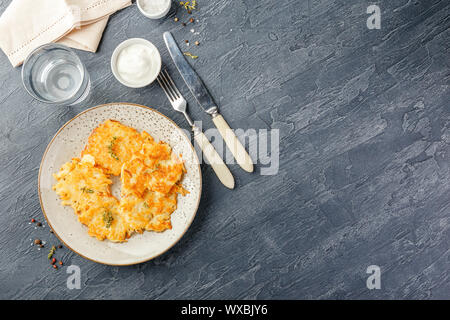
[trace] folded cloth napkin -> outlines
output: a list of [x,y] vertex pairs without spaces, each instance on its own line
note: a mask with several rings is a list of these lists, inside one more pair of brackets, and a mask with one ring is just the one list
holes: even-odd
[[77,28],[72,31],[68,34],[56,42],[74,48],[92,52],[96,52],[99,43],[102,37],[102,35],[108,21],[109,17],[106,17],[96,22],[86,25],[81,28]]
[[109,15],[132,4],[130,0],[14,0],[0,17],[0,46],[14,67],[22,64],[26,57],[36,48],[46,43],[57,42],[79,49],[94,52],[96,51],[109,16]]

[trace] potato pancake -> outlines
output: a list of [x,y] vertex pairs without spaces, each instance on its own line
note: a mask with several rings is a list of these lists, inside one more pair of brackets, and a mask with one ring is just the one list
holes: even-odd
[[[88,143],[82,153],[82,159],[76,158],[62,166],[59,172],[53,175],[57,181],[53,188],[62,200],[63,205],[72,207],[77,215],[80,222],[88,227],[88,234],[100,240],[106,239],[116,242],[126,241],[134,233],[141,233],[145,231],[153,231],[160,232],[172,228],[171,221],[171,214],[177,209],[177,195],[187,193],[180,183],[182,179],[185,169],[183,162],[173,154],[171,147],[163,142],[155,142],[151,135],[144,131],[141,133],[114,120],[107,120],[96,128],[88,139]],[[112,182],[108,175],[121,175],[121,181],[122,185],[120,201],[112,195],[110,189]]]
[[92,210],[92,214],[87,213],[85,214],[90,216],[90,222],[88,225],[88,234],[95,237],[99,240],[107,239],[114,242],[123,242],[127,240],[133,232],[129,232],[129,227],[125,220],[123,215],[119,208],[119,202],[114,198],[115,201],[111,201],[110,206],[103,207]]
[[178,157],[173,154],[170,146],[163,142],[156,143],[153,142],[149,143],[144,143],[141,150],[133,156],[131,160],[124,163],[121,174],[122,186],[122,196],[131,193],[142,195],[145,190],[148,190],[164,194],[168,194],[176,183],[180,181],[185,171],[184,163]]
[[64,164],[58,173],[53,175],[58,182],[53,187],[53,188],[62,200],[62,204],[72,206],[76,213],[79,214],[88,206],[99,201],[100,196],[110,196],[110,191],[109,186],[113,183],[104,173],[102,169],[95,167],[95,159],[91,156],[84,156],[82,160],[75,158],[70,162]]
[[134,153],[140,150],[144,142],[144,138],[148,138],[152,139],[150,135],[141,134],[136,130],[124,125],[117,121],[113,120],[107,120],[95,129],[88,139],[88,143],[82,153],[82,156],[89,154],[95,158],[96,164],[102,167],[106,173],[118,176],[121,172],[121,168],[124,162],[129,161]]
[[150,191],[146,191],[143,197],[131,194],[123,198],[120,203],[120,209],[128,226],[130,231],[141,233],[146,230],[160,232],[172,228],[170,216],[177,209],[177,193],[175,192],[166,195],[156,192]]
[[111,181],[101,168],[95,166],[95,161],[93,157],[89,155],[85,155],[82,160],[75,158],[70,162],[63,165],[58,173],[53,175],[58,182],[52,187],[61,198],[63,205],[71,206],[78,215],[78,220],[87,226],[91,236],[95,236],[98,240],[108,239],[112,241],[125,241],[128,237],[128,227],[123,222],[122,214],[118,209],[119,201],[111,195],[110,189]]

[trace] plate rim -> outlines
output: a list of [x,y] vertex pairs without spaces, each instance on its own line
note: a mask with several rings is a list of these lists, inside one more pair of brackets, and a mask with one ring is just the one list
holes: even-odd
[[162,252],[145,259],[130,263],[124,264],[116,264],[108,263],[89,258],[74,249],[64,242],[53,228],[48,218],[44,208],[41,189],[41,176],[43,163],[48,151],[54,140],[66,126],[80,116],[92,110],[104,107],[121,105],[138,107],[152,111],[157,113],[165,118],[175,125],[176,128],[182,132],[181,128],[170,118],[153,108],[138,104],[123,102],[114,102],[112,103],[102,104],[87,109],[79,113],[69,120],[62,126],[58,130],[51,139],[46,148],[41,159],[38,176],[38,193],[41,210],[45,218],[48,225],[51,229],[56,237],[68,248],[85,259],[100,264],[112,266],[132,266],[150,261],[164,254],[176,245],[183,237],[192,224],[197,214],[202,194],[202,176],[200,162],[194,147],[186,135],[182,134],[183,138],[188,141],[197,162],[198,169],[200,180],[200,186],[199,195],[194,213],[192,217],[183,231],[173,244],[171,245]]

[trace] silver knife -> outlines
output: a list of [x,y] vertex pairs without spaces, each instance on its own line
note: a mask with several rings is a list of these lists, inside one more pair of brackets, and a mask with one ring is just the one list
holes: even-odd
[[249,155],[243,146],[218,110],[217,104],[216,104],[198,75],[188,63],[176,43],[175,40],[170,32],[165,32],[163,35],[168,50],[177,68],[194,97],[205,112],[211,115],[214,123],[239,165],[247,172],[253,172],[253,162]]

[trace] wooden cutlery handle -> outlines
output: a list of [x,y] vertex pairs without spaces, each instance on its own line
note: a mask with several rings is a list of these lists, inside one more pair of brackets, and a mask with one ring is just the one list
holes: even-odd
[[232,153],[237,162],[245,171],[249,172],[253,172],[253,164],[252,160],[247,152],[233,131],[225,120],[222,115],[218,114],[213,117],[213,121],[226,143],[226,144]]
[[234,189],[235,182],[234,178],[229,169],[226,165],[223,160],[214,148],[213,146],[201,130],[196,130],[194,134],[194,138],[202,150],[204,155],[207,159],[221,182],[229,189]]

